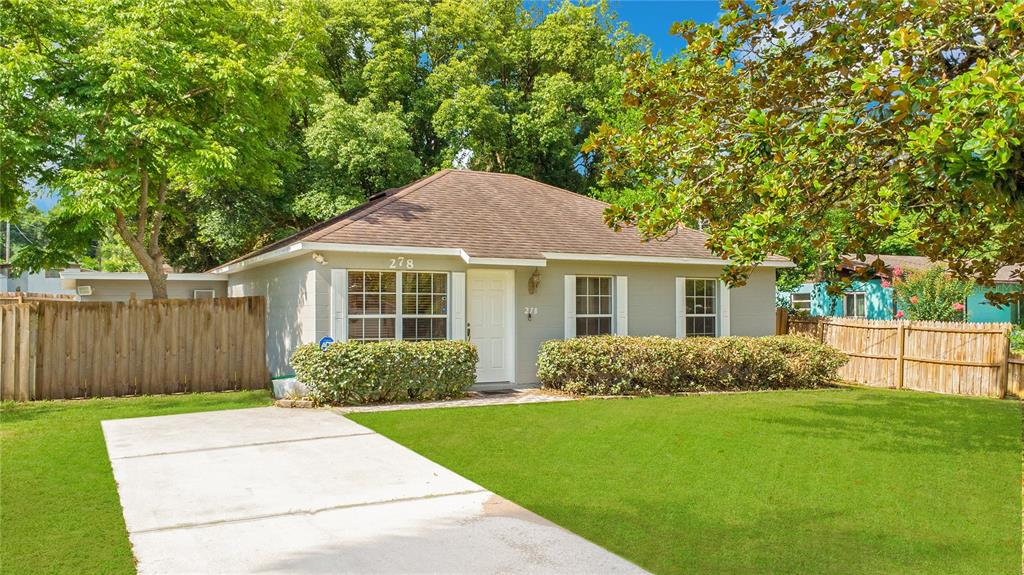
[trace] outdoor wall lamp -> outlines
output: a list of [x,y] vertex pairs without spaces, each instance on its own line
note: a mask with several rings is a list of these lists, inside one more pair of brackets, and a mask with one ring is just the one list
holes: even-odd
[[528,290],[529,294],[533,295],[540,284],[541,276],[539,268],[535,268],[534,272],[533,272],[528,281]]

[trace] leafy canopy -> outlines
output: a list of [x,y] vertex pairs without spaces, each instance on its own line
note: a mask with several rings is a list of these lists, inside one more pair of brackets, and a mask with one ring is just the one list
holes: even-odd
[[988,280],[1000,266],[1024,261],[1024,0],[931,0],[923,3],[888,0],[802,0],[751,4],[738,0],[725,0],[718,24],[678,23],[673,29],[689,43],[682,55],[664,63],[633,58],[624,100],[639,120],[600,129],[587,148],[607,154],[603,184],[627,189],[626,198],[606,213],[612,226],[635,225],[650,238],[669,234],[680,224],[704,223],[710,248],[734,262],[727,279],[742,282],[751,267],[770,253],[784,254],[801,264],[832,266],[842,253],[874,253],[895,235],[905,234],[898,243],[936,261],[948,261],[954,274]]
[[312,83],[305,66],[314,56],[318,17],[310,4],[269,0],[213,2],[87,0],[66,3],[51,1],[5,5],[3,66],[5,87],[15,91],[4,96],[5,116],[16,123],[3,129],[4,138],[22,128],[27,134],[14,142],[13,176],[4,182],[3,197],[16,205],[21,181],[32,176],[61,195],[52,219],[51,241],[55,244],[92,240],[102,229],[115,229],[149,276],[155,297],[166,294],[162,234],[165,222],[189,217],[179,209],[191,198],[219,186],[271,190],[281,185],[278,167],[283,159],[273,141],[284,136],[292,113]]

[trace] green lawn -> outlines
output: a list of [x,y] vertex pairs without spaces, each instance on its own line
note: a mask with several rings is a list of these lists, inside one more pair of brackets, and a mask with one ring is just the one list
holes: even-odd
[[136,571],[100,424],[101,420],[269,405],[269,392],[255,391],[137,398],[41,402],[17,405],[6,403],[0,410],[0,570],[5,574],[67,573],[126,574]]
[[1018,402],[948,397],[921,393],[860,389],[614,400],[480,408],[404,411],[361,414],[350,417],[656,573],[735,574],[930,574],[1016,574],[1021,570],[1021,406]]

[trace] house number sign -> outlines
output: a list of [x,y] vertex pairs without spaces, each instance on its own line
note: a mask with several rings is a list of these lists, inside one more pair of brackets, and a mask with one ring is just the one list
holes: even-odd
[[403,256],[398,257],[389,259],[389,269],[414,269],[414,260],[411,258],[407,258]]

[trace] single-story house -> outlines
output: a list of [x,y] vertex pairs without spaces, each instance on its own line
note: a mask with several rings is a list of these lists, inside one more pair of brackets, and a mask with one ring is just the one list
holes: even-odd
[[329,337],[339,341],[467,339],[479,348],[478,382],[503,385],[535,383],[538,348],[546,340],[596,334],[684,336],[768,335],[774,333],[775,269],[793,265],[785,258],[772,256],[753,271],[746,286],[729,289],[719,279],[725,262],[705,248],[706,235],[684,227],[666,240],[644,242],[633,228],[615,232],[603,222],[606,203],[516,175],[458,170],[444,170],[406,186],[379,193],[361,206],[211,270],[212,274],[226,278],[228,297],[262,295],[268,299],[267,337],[268,365],[273,376],[290,376],[289,357],[299,345]]
[[17,274],[13,272],[10,264],[4,263],[0,265],[0,292],[20,292],[38,294],[74,295],[74,292],[63,288],[60,279],[61,270],[55,269],[47,269],[34,272],[24,272]]
[[[896,267],[905,272],[924,271],[936,265],[932,260],[921,256],[871,254],[862,259],[852,255],[844,256],[838,270],[840,276],[863,273],[877,258],[885,262],[885,272],[870,279],[855,279],[840,296],[827,293],[827,281],[805,282],[792,291],[780,294],[796,311],[804,311],[813,316],[860,317],[871,319],[892,320],[898,309],[891,283],[891,275]],[[1024,319],[1020,305],[996,306],[988,301],[985,294],[989,292],[1020,291],[1021,287],[1013,272],[1020,266],[1005,266],[999,270],[994,277],[995,286],[977,285],[965,303],[968,321],[980,323],[1001,322],[1021,323]]]
[[[70,293],[77,294],[77,299],[84,301],[128,301],[133,297],[137,299],[149,299],[153,296],[147,274],[140,272],[107,272],[77,269],[66,269],[59,274],[62,287]],[[228,278],[221,274],[203,273],[180,273],[168,270],[167,283],[168,297],[175,299],[196,299],[220,297],[226,297]]]

